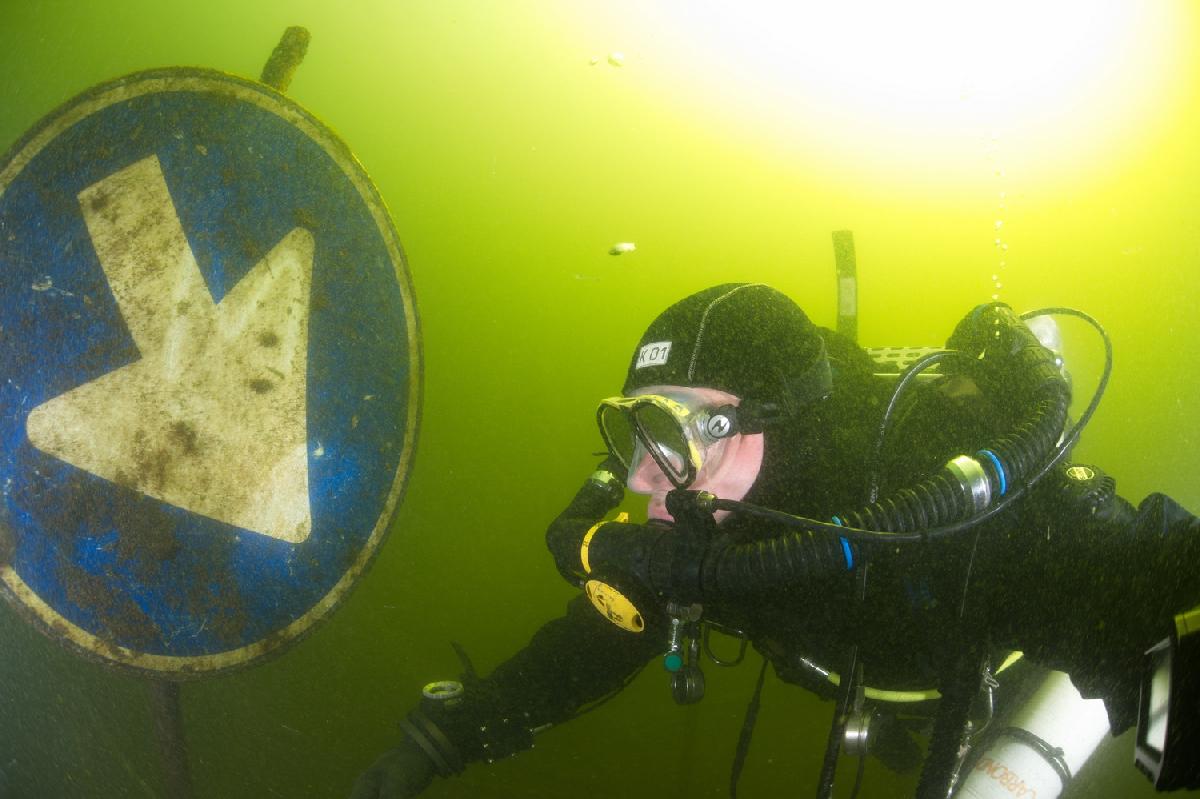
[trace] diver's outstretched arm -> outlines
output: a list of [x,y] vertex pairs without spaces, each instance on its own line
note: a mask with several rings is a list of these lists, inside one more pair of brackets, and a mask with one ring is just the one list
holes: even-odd
[[[422,792],[435,776],[450,776],[461,772],[469,763],[506,758],[532,747],[534,733],[575,717],[622,689],[654,655],[662,652],[663,638],[630,632],[613,625],[581,594],[569,602],[565,615],[542,626],[524,648],[482,680],[469,673],[463,677],[461,694],[431,699],[427,686],[426,697],[401,723],[403,738],[399,745],[385,753],[357,780],[352,799],[407,799]],[[607,479],[590,478],[551,527],[550,542],[556,533],[579,538],[621,500],[618,478]]]

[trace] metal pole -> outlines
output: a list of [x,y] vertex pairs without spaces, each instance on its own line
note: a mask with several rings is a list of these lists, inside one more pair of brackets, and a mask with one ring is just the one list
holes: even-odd
[[848,230],[833,231],[833,240],[838,281],[838,303],[837,332],[846,336],[852,341],[857,341],[857,278],[855,244],[852,231]]
[[286,91],[296,70],[305,56],[311,38],[307,28],[294,26],[287,28],[264,66],[259,80],[282,93]]
[[178,683],[164,680],[149,680],[148,685],[150,690],[155,730],[162,755],[169,799],[190,799],[194,796],[190,773],[180,697],[180,687]]

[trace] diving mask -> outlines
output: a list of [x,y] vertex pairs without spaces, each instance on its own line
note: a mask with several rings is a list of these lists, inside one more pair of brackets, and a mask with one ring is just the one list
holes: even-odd
[[597,412],[597,422],[608,451],[632,474],[647,453],[676,488],[685,488],[694,483],[706,465],[711,471],[720,459],[727,439],[739,432],[737,407],[731,404],[714,405],[711,398],[703,396],[700,392],[678,387],[650,387],[643,393],[628,397],[613,397],[601,400]]

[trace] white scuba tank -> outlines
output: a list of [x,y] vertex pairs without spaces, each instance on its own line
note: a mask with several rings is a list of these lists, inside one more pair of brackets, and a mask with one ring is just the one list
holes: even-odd
[[954,795],[958,799],[1056,799],[1065,788],[1063,776],[1054,764],[1055,758],[1068,775],[1075,775],[1109,732],[1107,713],[1100,699],[1083,699],[1064,672],[1050,671],[1025,704],[1009,717],[1002,731],[976,759]]

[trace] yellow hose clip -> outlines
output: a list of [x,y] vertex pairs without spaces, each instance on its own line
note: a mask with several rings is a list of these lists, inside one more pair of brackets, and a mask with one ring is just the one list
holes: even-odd
[[[582,540],[580,553],[581,561],[585,574],[591,574],[591,569],[588,552],[591,540],[595,533],[605,524],[609,523],[609,520],[601,520],[591,527],[584,536]],[[624,523],[628,522],[629,516],[628,512],[621,512],[611,521],[617,523]]]

